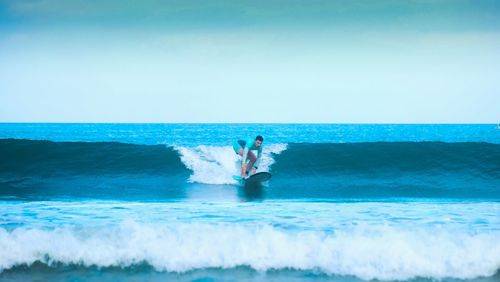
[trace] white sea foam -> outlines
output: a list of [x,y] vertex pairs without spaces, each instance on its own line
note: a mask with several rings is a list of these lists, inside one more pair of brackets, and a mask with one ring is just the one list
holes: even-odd
[[[209,184],[235,184],[236,182],[232,177],[239,174],[238,164],[239,156],[237,156],[231,146],[210,146],[203,145],[195,147],[174,147],[180,153],[181,159],[185,166],[193,172],[189,179],[190,182]],[[279,154],[286,149],[287,144],[275,144],[265,146],[263,150],[261,162],[259,167],[259,171],[269,171],[269,167],[274,163],[274,159],[272,158],[272,154]]]
[[333,275],[353,275],[362,279],[403,280],[419,277],[467,279],[492,275],[500,268],[500,232],[494,231],[478,234],[423,229],[413,231],[386,226],[357,226],[353,229],[332,232],[285,230],[268,225],[214,224],[199,223],[193,224],[148,224],[129,221],[118,225],[87,228],[64,226],[52,229],[20,228],[12,230],[0,229],[0,271],[21,264],[31,264],[38,260],[48,264],[57,263],[104,267],[115,266],[125,267],[146,262],[159,271],[181,272],[212,267],[229,268],[245,265],[260,271],[289,268],[300,270],[314,270]]

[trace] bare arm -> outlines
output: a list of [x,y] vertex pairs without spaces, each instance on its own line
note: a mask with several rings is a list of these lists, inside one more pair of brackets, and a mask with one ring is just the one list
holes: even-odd
[[257,159],[254,165],[255,169],[256,167],[257,169],[260,164],[262,152],[262,148],[259,148],[258,152]]

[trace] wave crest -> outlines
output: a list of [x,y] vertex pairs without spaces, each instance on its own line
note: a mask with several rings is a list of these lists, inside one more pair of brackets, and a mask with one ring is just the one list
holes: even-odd
[[146,262],[159,271],[180,272],[208,268],[231,268],[239,266],[247,266],[260,271],[278,269],[317,270],[330,275],[351,275],[367,280],[375,279],[386,280],[405,280],[419,277],[468,279],[494,275],[500,264],[500,233],[494,232],[479,234],[459,233],[448,230],[405,230],[386,226],[372,227],[359,225],[351,229],[337,230],[333,232],[285,230],[268,225],[209,224],[172,224],[166,225],[125,222],[119,225],[88,229],[67,226],[49,230],[18,228],[10,231],[0,228],[0,269],[5,270],[21,264],[32,264],[38,261],[51,265],[57,263],[104,267],[128,267]]
[[[235,184],[236,182],[233,178],[234,175],[238,175],[239,170],[238,161],[241,159],[235,153],[231,146],[212,146],[203,145],[195,147],[174,147],[179,152],[181,160],[187,168],[191,170],[192,174],[189,178],[190,182],[209,184]],[[287,144],[274,144],[263,147],[261,162],[258,171],[269,171],[270,166],[275,162],[273,156],[281,153],[287,148]]]

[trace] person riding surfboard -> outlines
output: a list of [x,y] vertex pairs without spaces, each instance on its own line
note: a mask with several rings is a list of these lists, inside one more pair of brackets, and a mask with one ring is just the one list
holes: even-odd
[[[258,135],[254,139],[250,138],[246,140],[239,140],[233,143],[233,148],[236,154],[242,157],[241,166],[241,177],[246,178],[250,172],[254,175],[260,163],[262,152],[262,144],[264,140],[262,136]],[[257,156],[251,151],[257,150]]]

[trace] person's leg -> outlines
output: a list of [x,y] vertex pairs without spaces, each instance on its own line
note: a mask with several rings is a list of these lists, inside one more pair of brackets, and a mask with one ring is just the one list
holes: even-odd
[[250,173],[253,166],[256,161],[256,157],[254,153],[250,151],[249,150],[247,157],[247,158],[249,161],[249,162],[246,169],[248,174],[249,173]]
[[[236,152],[236,154],[239,154],[237,155],[243,158],[243,152],[245,152],[245,149],[244,149],[240,147],[239,149],[234,148]],[[241,176],[243,176],[243,170],[241,173]],[[241,166],[237,167],[240,169],[241,169]],[[246,171],[246,168],[245,169]]]
[[[243,158],[244,148],[240,148],[237,152],[237,154]],[[247,159],[248,161],[251,152],[250,151],[247,155]],[[247,174],[248,176],[248,169],[246,169]]]

